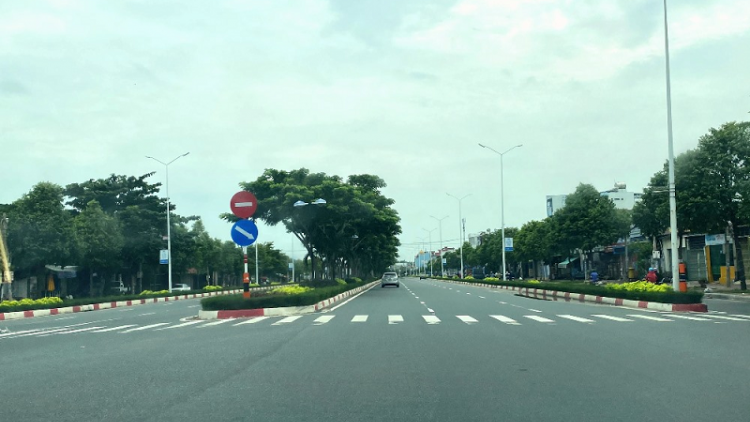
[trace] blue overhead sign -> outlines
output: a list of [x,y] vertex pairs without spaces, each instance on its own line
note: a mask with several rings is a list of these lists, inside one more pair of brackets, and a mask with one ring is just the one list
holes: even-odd
[[250,220],[239,220],[232,226],[231,233],[232,240],[237,244],[244,247],[252,245],[256,241],[258,234],[258,229],[255,223]]

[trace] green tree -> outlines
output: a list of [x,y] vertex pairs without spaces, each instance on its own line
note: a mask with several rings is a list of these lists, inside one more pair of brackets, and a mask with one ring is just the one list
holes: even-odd
[[9,252],[12,257],[12,263],[18,278],[33,275],[43,278],[45,265],[58,265],[63,266],[75,264],[77,252],[74,238],[73,219],[71,213],[64,208],[63,201],[63,187],[51,183],[43,182],[34,186],[31,191],[12,203],[6,210],[8,214],[8,227],[7,240]]
[[103,293],[106,287],[107,276],[113,276],[122,267],[121,254],[123,243],[123,239],[119,223],[115,218],[104,213],[97,200],[91,200],[79,215],[75,217],[74,224],[76,235],[76,239],[80,253],[80,264],[89,270],[89,294],[94,297],[93,272],[99,273],[101,282],[99,290],[99,296]]

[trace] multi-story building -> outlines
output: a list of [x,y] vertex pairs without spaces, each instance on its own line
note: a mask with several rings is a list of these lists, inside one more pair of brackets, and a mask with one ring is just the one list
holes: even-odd
[[[599,193],[603,196],[606,196],[613,200],[613,201],[617,209],[623,209],[632,210],[636,203],[640,201],[642,196],[642,193],[627,191],[625,183],[615,183],[613,188]],[[546,199],[547,217],[551,216],[560,209],[565,206],[567,195],[547,195]]]

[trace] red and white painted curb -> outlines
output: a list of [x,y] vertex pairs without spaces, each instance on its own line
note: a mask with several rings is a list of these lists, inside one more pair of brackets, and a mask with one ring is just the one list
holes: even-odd
[[[98,310],[133,306],[145,304],[200,298],[221,295],[240,293],[243,289],[233,289],[235,290],[217,291],[184,295],[180,295],[165,297],[137,299],[122,301],[118,301],[66,307],[23,311],[0,313],[0,321],[5,320],[11,320],[53,315],[91,311]],[[264,286],[262,287],[252,288],[251,291],[260,291],[269,289],[276,286]]]
[[635,308],[649,309],[653,310],[673,312],[708,312],[707,305],[702,303],[696,304],[676,304],[644,301],[632,300],[591,295],[525,287],[497,285],[441,280],[437,280],[457,284],[469,285],[473,286],[516,291],[520,294],[526,296],[540,299],[558,301],[570,301],[587,302]]
[[334,304],[373,287],[381,281],[378,280],[350,290],[319,302],[313,305],[298,307],[261,308],[255,309],[233,310],[204,311],[200,309],[198,319],[222,319],[267,316],[287,316],[309,314],[326,308]]

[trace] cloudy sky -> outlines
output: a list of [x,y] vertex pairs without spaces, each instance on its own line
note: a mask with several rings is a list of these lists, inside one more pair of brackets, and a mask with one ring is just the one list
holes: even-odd
[[[158,170],[152,181],[164,181],[163,167],[143,157],[148,154],[167,161],[187,151],[191,154],[170,166],[170,193],[180,215],[201,215],[212,235],[229,240],[229,225],[218,219],[241,181],[255,180],[266,168],[288,169],[303,168],[343,176],[364,173],[379,174],[389,185],[383,192],[394,199],[402,220],[402,258],[409,258],[437,222],[428,216],[450,216],[443,223],[444,245],[458,244],[458,204],[445,193],[462,196],[468,234],[500,227],[499,157],[476,144],[481,142],[501,151],[520,143],[524,146],[505,155],[505,214],[507,227],[546,217],[545,195],[569,193],[582,181],[603,190],[625,181],[629,190],[641,190],[667,157],[662,0],[312,0],[134,1],[29,0],[0,2],[0,203],[12,202],[41,180],[64,184],[116,174],[138,175]],[[750,120],[750,3],[746,0],[672,0],[669,7],[675,152],[694,148],[701,134],[730,120]],[[293,238],[281,228],[260,227],[260,238],[288,252]],[[437,249],[438,231],[431,236]]]

